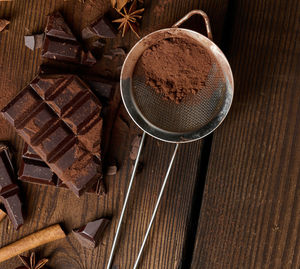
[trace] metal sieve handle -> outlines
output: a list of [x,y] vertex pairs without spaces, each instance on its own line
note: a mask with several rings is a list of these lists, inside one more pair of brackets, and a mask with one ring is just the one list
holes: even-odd
[[191,17],[194,15],[201,15],[203,18],[204,19],[207,32],[207,35],[210,40],[213,40],[210,24],[210,23],[209,19],[207,15],[204,11],[200,10],[193,10],[188,13],[182,18],[173,25],[172,27],[179,27],[182,23],[186,21]]

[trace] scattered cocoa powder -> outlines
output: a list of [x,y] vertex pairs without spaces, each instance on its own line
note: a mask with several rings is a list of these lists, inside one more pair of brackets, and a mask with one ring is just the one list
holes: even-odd
[[185,38],[175,38],[172,37],[161,40],[144,51],[140,59],[141,67],[146,80],[146,84],[152,87],[157,93],[162,95],[164,99],[169,99],[179,104],[188,94],[195,94],[205,86],[205,82],[212,65],[211,57],[203,47],[191,39]]

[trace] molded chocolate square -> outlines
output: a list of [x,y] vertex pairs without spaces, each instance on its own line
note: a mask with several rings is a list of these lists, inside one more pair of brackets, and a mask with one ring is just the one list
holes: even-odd
[[10,124],[14,125],[17,128],[19,128],[20,123],[25,119],[28,114],[32,112],[34,108],[36,108],[42,101],[38,95],[32,90],[30,86],[28,86],[23,90],[14,98],[12,102],[11,102],[2,110],[4,114],[4,117],[8,120]]
[[23,124],[22,128],[19,133],[23,136],[26,141],[30,141],[30,143],[34,143],[34,140],[58,120],[58,118],[53,111],[49,106],[45,104],[40,104],[42,105],[38,106],[34,113],[32,113],[31,117],[24,123]]
[[34,151],[32,147],[25,143],[24,145],[22,158],[24,159],[24,158],[26,159],[42,161],[41,157]]
[[55,158],[54,156],[63,149],[66,145],[70,143],[74,143],[75,138],[70,130],[63,122],[60,122],[49,131],[43,137],[39,145],[43,152],[43,156],[41,156],[44,160],[44,158],[49,162],[50,162]]
[[57,77],[39,78],[32,81],[30,85],[45,101],[46,98],[47,100],[49,96],[53,91],[55,89],[66,80],[65,76],[61,76],[60,78],[59,76]]
[[82,99],[73,109],[69,111],[67,115],[64,118],[64,120],[74,132],[78,133],[84,126],[88,124],[93,117],[95,115],[100,114],[101,108],[98,103],[94,99],[89,97],[90,96],[86,96],[82,98]]
[[[87,91],[88,87],[80,81],[74,76],[70,76],[68,80],[64,83],[63,84],[58,86],[57,90],[53,91],[53,92],[49,98],[48,103],[54,110],[59,116],[62,116],[72,105],[75,106],[75,103],[80,102],[81,98]],[[90,95],[88,93],[87,98],[90,98]]]

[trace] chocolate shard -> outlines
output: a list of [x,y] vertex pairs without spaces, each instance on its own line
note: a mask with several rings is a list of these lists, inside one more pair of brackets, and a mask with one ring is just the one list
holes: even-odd
[[[25,143],[18,176],[19,175],[18,179],[22,181],[35,184],[53,186],[63,188],[68,188],[57,176],[41,158],[35,152],[30,146]],[[93,186],[93,187],[87,190],[88,193],[98,194],[97,190],[98,182],[103,180],[99,179]]]
[[109,220],[105,218],[101,218],[99,219],[88,223],[84,226],[78,229],[74,230],[73,231],[73,235],[74,233],[75,237],[83,247],[90,248],[94,248],[98,245],[100,240],[103,235],[104,232],[110,221],[111,220]]
[[47,25],[46,24],[45,33],[46,35],[58,38],[67,40],[71,40],[77,42],[77,40],[75,36],[73,34],[71,30],[64,20],[62,16],[59,12],[57,12],[47,17],[48,18]]
[[25,46],[32,50],[33,50],[37,49],[42,48],[45,35],[44,33],[35,35],[28,36],[24,36]]
[[22,204],[19,197],[19,187],[15,183],[15,175],[13,165],[12,166],[11,154],[7,145],[2,143],[0,145],[0,199],[4,205],[6,209],[8,215],[13,225],[16,230],[20,228],[23,225],[24,221],[22,209]]
[[42,56],[44,58],[72,63],[76,64],[80,64],[84,65],[91,66],[97,62],[93,55],[89,52],[85,52],[80,44],[64,20],[60,13],[57,12],[49,16],[48,15],[48,19],[45,31],[45,37],[43,45]]
[[2,114],[13,126],[19,134],[34,150],[60,179],[78,196],[88,189],[92,187],[102,175],[101,153],[100,149],[102,128],[103,120],[100,115],[102,106],[86,84],[76,76],[72,75],[53,75],[51,76],[39,76],[35,79],[26,87],[2,110]]
[[83,39],[88,39],[96,36],[100,38],[115,38],[117,34],[117,32],[116,30],[105,14],[103,17],[101,17],[90,26],[83,29],[82,31],[82,35]]

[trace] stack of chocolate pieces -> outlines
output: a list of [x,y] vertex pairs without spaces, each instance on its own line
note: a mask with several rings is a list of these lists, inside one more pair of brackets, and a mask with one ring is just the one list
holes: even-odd
[[4,205],[8,215],[13,225],[16,230],[22,226],[24,222],[22,210],[22,204],[19,195],[19,188],[16,183],[16,177],[14,169],[12,163],[12,156],[11,152],[6,144],[1,143],[0,146],[0,200]]
[[91,66],[95,64],[96,60],[93,55],[89,51],[85,52],[83,48],[74,35],[68,26],[59,12],[49,15],[45,31],[45,36],[43,48],[42,53],[42,58],[47,58],[53,60],[57,60],[77,64],[81,64]]

